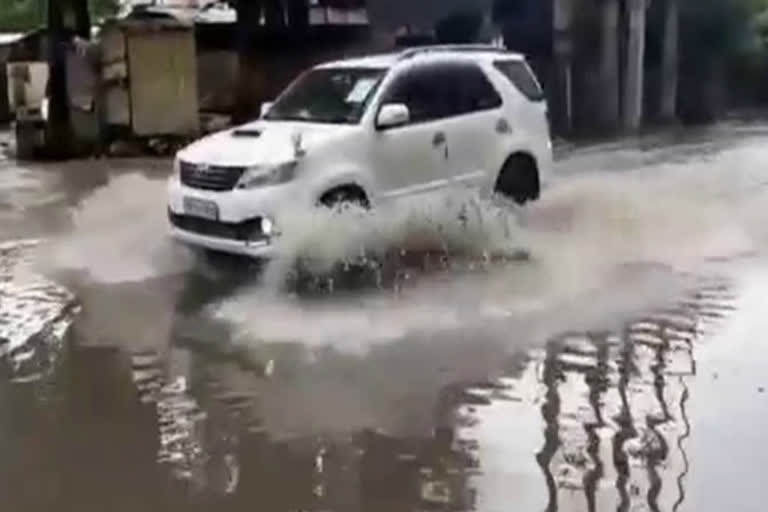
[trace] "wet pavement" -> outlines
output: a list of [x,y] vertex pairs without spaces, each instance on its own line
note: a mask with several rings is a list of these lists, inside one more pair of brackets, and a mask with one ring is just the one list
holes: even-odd
[[[768,282],[767,237],[768,126],[735,123],[702,130],[562,151],[554,188],[529,212],[503,218],[504,229],[489,228],[501,214],[482,205],[473,224],[456,232],[476,245],[469,250],[444,230],[438,247],[425,247],[401,226],[378,231],[379,245],[394,245],[387,258],[353,275],[340,260],[330,271],[311,274],[304,287],[284,286],[294,268],[283,261],[274,266],[203,257],[173,245],[165,236],[164,178],[169,163],[156,160],[90,161],[48,165],[0,161],[0,493],[6,511],[188,510],[355,511],[681,511],[763,511],[768,354],[762,336],[768,329],[762,298]],[[358,232],[327,231],[299,245],[333,260]]]

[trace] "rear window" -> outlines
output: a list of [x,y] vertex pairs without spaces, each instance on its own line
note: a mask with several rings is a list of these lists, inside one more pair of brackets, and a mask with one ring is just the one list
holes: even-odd
[[535,77],[527,64],[523,61],[496,61],[494,64],[497,69],[508,78],[513,85],[529,100],[537,102],[544,100],[544,93]]
[[431,121],[499,108],[502,103],[502,99],[479,67],[473,63],[461,62],[443,62],[421,65],[400,76],[385,95],[384,103],[403,103],[409,107],[412,124]]

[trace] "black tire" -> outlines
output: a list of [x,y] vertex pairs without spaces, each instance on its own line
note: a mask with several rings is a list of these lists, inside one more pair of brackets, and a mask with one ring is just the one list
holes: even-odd
[[329,209],[342,210],[349,208],[353,208],[368,209],[370,205],[365,193],[357,187],[342,187],[332,190],[324,194],[319,201],[320,205]]
[[498,176],[495,188],[495,192],[513,200],[518,204],[522,205],[529,201],[536,201],[539,197],[540,187],[538,171],[536,164],[532,157],[525,155],[512,155],[505,163]]

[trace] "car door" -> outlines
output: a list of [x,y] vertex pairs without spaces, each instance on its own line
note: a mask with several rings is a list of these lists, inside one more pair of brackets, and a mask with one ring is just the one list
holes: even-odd
[[489,175],[494,174],[500,169],[491,168],[496,165],[496,148],[499,144],[499,138],[504,136],[504,127],[500,124],[503,118],[502,111],[503,102],[501,97],[479,66],[472,61],[457,61],[444,70],[446,83],[452,84],[453,89],[451,93],[456,110],[446,127],[450,141],[451,171],[454,186],[475,187],[486,182]]
[[450,174],[446,173],[449,155],[448,136],[444,128],[447,105],[440,93],[436,66],[432,64],[418,64],[398,74],[384,92],[379,106],[394,103],[405,104],[410,110],[410,120],[406,124],[386,129],[376,129],[371,149],[371,160],[377,184],[383,198],[390,199],[426,194],[446,186],[450,180]]

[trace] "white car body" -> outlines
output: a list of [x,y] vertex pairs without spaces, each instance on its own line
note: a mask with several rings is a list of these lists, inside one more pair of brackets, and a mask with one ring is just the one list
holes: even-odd
[[[340,187],[354,187],[362,192],[372,208],[377,209],[395,201],[423,200],[426,195],[439,194],[451,189],[471,187],[482,193],[492,192],[502,169],[511,155],[524,155],[534,161],[540,189],[547,185],[551,174],[552,151],[544,97],[532,101],[496,66],[497,62],[522,64],[533,78],[522,56],[489,47],[427,47],[402,53],[345,60],[317,66],[314,70],[373,69],[382,71],[383,77],[371,92],[358,122],[346,124],[262,119],[208,136],[179,151],[174,164],[176,171],[168,183],[168,205],[172,236],[181,242],[208,249],[257,257],[270,256],[275,249],[273,229],[290,210],[315,206],[326,193]],[[430,66],[438,70],[443,63],[467,63],[481,70],[502,101],[500,106],[454,116],[382,129],[377,123],[391,86],[409,73]],[[276,169],[288,169],[291,178],[242,189],[244,177],[222,190],[209,190],[206,180],[230,168],[243,170],[248,178]],[[257,235],[242,236],[251,228]]]

